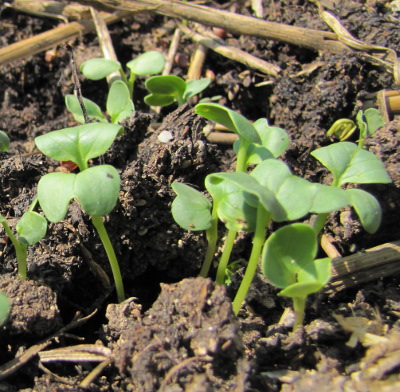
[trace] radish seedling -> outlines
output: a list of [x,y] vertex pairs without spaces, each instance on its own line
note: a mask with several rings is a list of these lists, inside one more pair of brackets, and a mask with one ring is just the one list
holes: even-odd
[[15,249],[18,268],[18,274],[21,280],[27,280],[27,246],[32,245],[41,240],[45,236],[47,229],[47,221],[43,216],[33,210],[37,202],[36,198],[29,208],[27,212],[25,212],[19,220],[15,228],[18,236],[16,236],[5,218],[0,213],[0,223],[4,228],[5,232],[10,239]]
[[154,76],[146,80],[145,86],[151,94],[145,96],[144,101],[150,106],[168,106],[175,102],[181,105],[186,102],[192,97],[198,94],[207,88],[211,81],[209,78],[204,78],[197,80],[193,80],[185,82],[182,78],[172,75],[163,75],[161,76]]
[[[333,175],[332,187],[337,187],[348,199],[348,204],[352,205],[357,213],[364,228],[367,232],[372,233],[376,232],[380,224],[381,218],[381,210],[378,202],[375,197],[363,190],[359,189],[355,189],[341,190],[340,187],[348,183],[360,184],[381,183],[389,183],[392,182],[381,160],[372,153],[361,148],[355,144],[350,142],[339,142],[316,150],[310,153],[314,157],[324,165]],[[327,214],[319,214],[314,223],[314,228],[318,234],[322,230],[327,218]],[[320,199],[315,202],[324,203],[325,197],[322,193]]]
[[99,80],[119,70],[122,78],[122,79],[128,88],[131,100],[133,96],[134,83],[137,76],[153,75],[156,74],[161,73],[164,68],[165,60],[163,54],[157,51],[150,51],[140,55],[136,58],[128,62],[126,65],[130,72],[129,78],[126,77],[121,65],[118,61],[102,58],[98,58],[87,60],[81,65],[80,69],[84,76],[92,80]]
[[[130,117],[135,110],[134,105],[130,97],[128,88],[124,82],[120,81],[114,81],[110,88],[107,98],[106,105],[106,111],[110,117],[112,123],[117,124],[125,119]],[[69,94],[65,96],[66,106],[69,112],[73,115],[75,120],[80,123],[85,123],[85,119],[78,99],[75,95]],[[83,102],[89,119],[104,122],[108,122],[107,118],[103,113],[100,107],[95,103],[87,98],[83,98]]]
[[[277,287],[285,288],[282,295],[293,296],[298,317],[296,325],[301,322],[305,299],[308,294],[319,289],[325,284],[329,277],[326,272],[329,259],[314,264],[317,235],[322,226],[306,227],[289,225],[287,230],[270,240],[265,238],[270,221],[281,222],[297,220],[310,213],[318,214],[317,223],[324,223],[328,213],[349,205],[354,207],[364,227],[370,232],[376,231],[380,222],[380,205],[373,196],[359,189],[344,190],[339,187],[346,182],[365,183],[390,181],[382,163],[372,154],[359,148],[355,144],[344,142],[331,146],[332,150],[318,149],[313,154],[335,174],[334,187],[312,183],[292,174],[286,164],[274,159],[286,149],[288,142],[287,136],[281,128],[269,127],[267,121],[259,120],[253,124],[242,116],[220,105],[212,104],[198,104],[196,108],[196,112],[211,120],[221,123],[239,135],[239,141],[235,147],[237,154],[237,166],[235,173],[210,173],[205,180],[205,185],[212,198],[212,203],[201,193],[183,184],[173,183],[173,188],[178,194],[172,205],[172,213],[178,224],[189,230],[206,230],[209,247],[206,253],[207,269],[204,262],[201,274],[207,274],[215,249],[218,219],[222,221],[229,230],[217,271],[217,282],[222,284],[225,279],[225,273],[237,231],[254,232],[252,249],[245,273],[233,303],[233,311],[237,314],[245,298],[255,273],[262,250],[270,243],[268,250],[264,250],[264,265],[269,265],[268,256],[280,238],[287,240],[289,234],[304,233],[313,240],[303,242],[310,255],[303,264],[307,267],[301,274],[299,269],[293,269],[291,282]],[[252,173],[247,173],[248,165],[256,165]],[[314,274],[309,268],[315,268]],[[300,286],[291,286],[301,282]]]
[[89,123],[83,125],[51,132],[45,135],[40,136],[35,139],[37,147],[46,155],[58,161],[71,161],[77,164],[80,170],[79,174],[69,173],[49,173],[41,178],[38,185],[38,200],[43,211],[50,222],[59,222],[65,217],[71,199],[77,199],[83,211],[89,215],[100,237],[109,260],[114,279],[119,303],[124,300],[124,289],[119,265],[112,245],[103,222],[103,217],[109,213],[115,206],[117,202],[120,188],[120,178],[116,169],[109,165],[101,165],[88,168],[88,161],[105,153],[123,127],[114,124],[98,123]]
[[315,259],[318,249],[318,245],[317,236],[314,230],[308,225],[300,223],[294,223],[283,227],[274,232],[265,242],[262,254],[262,270],[264,274],[272,284],[281,289],[279,295],[290,297],[293,299],[293,307],[296,315],[293,329],[295,329],[303,323],[305,304],[307,296],[320,290],[327,284],[331,276],[331,258]]
[[358,125],[359,131],[359,136],[358,147],[363,148],[365,143],[365,139],[370,136],[374,134],[376,130],[384,125],[384,122],[380,113],[377,109],[373,108],[369,108],[364,111],[359,110],[356,116],[357,126],[353,120],[347,119],[340,119],[336,121],[330,128],[327,132],[327,136],[335,136],[341,141],[345,141],[354,133]]

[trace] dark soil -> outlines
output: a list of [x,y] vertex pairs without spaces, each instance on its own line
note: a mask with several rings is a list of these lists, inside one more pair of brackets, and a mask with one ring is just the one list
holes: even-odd
[[[399,274],[333,293],[310,296],[307,306],[305,324],[292,333],[293,318],[290,301],[277,295],[277,291],[259,273],[237,318],[229,305],[242,275],[244,261],[233,277],[228,289],[198,276],[207,242],[203,233],[185,232],[174,222],[169,209],[175,196],[170,184],[177,179],[203,190],[206,174],[233,169],[234,155],[230,146],[211,144],[202,133],[206,121],[196,115],[191,105],[165,107],[158,114],[144,105],[144,79],[139,79],[135,88],[135,114],[123,124],[126,131],[100,160],[117,168],[121,177],[121,190],[117,208],[104,220],[120,262],[128,300],[118,305],[110,279],[111,273],[104,250],[89,219],[74,201],[65,220],[49,226],[46,238],[29,248],[28,281],[22,282],[17,278],[15,249],[1,230],[0,265],[0,290],[8,295],[13,306],[9,319],[0,329],[0,391],[77,391],[81,381],[103,360],[103,367],[86,388],[91,391],[188,391],[400,391],[400,288]],[[228,42],[283,69],[276,80],[209,51],[204,69],[213,70],[215,79],[204,95],[222,97],[219,102],[253,120],[267,116],[271,124],[284,128],[290,135],[291,145],[282,158],[296,174],[316,182],[329,181],[326,171],[308,154],[316,148],[331,143],[325,132],[337,118],[354,118],[367,94],[384,89],[398,89],[391,74],[354,55],[331,55],[259,38],[227,34]],[[49,172],[63,170],[58,163],[35,151],[34,137],[76,124],[64,106],[64,95],[73,92],[72,72],[67,49],[61,46],[50,60],[43,53],[0,66],[0,129],[6,131],[12,141],[10,151],[0,155],[0,213],[8,219],[12,228],[34,199],[39,178]],[[382,225],[376,234],[366,234],[350,208],[332,214],[325,230],[343,256],[400,238],[400,185],[399,120],[393,119],[366,142],[366,147],[382,159],[394,183],[362,187],[380,200],[383,213]],[[398,15],[388,1],[326,1],[328,7],[351,33],[364,41],[398,50],[400,35]],[[109,27],[118,57],[123,64],[139,54],[154,49],[167,52],[172,34],[172,19],[149,13],[127,18]],[[57,20],[20,13],[0,5],[0,48],[58,26]],[[306,1],[264,0],[265,20],[328,31],[315,6]],[[371,346],[364,340],[352,347],[346,344],[350,336],[332,314],[370,322],[368,332],[380,338]],[[69,348],[84,344],[96,345],[97,359],[77,358],[63,352],[51,362],[38,360],[42,349]],[[101,55],[96,34],[92,33],[71,42],[77,63]],[[107,94],[106,81],[92,82],[81,77],[83,95],[104,107]],[[251,243],[249,236],[239,236],[235,257],[246,259]],[[178,50],[190,57],[195,45],[184,37]],[[233,2],[238,13],[253,15],[247,2]],[[172,73],[183,77],[188,72],[186,66],[174,64]],[[167,130],[173,139],[162,143],[157,136]],[[209,6],[228,8],[233,4],[210,1]],[[162,123],[156,130],[148,125],[157,122]],[[25,352],[18,362],[8,362]]]

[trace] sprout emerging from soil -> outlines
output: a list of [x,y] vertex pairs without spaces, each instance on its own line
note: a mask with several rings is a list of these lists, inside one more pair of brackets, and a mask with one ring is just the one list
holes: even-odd
[[46,235],[47,227],[47,221],[43,216],[33,210],[37,202],[36,198],[29,208],[27,212],[24,213],[16,225],[15,229],[16,229],[18,236],[16,236],[10,227],[5,217],[0,214],[0,224],[3,225],[5,231],[12,243],[15,249],[18,268],[18,274],[21,280],[27,280],[27,246],[32,245],[41,240]]
[[[198,104],[195,109],[198,114],[224,125],[240,136],[234,147],[237,154],[237,164],[235,173],[212,173],[205,178],[205,186],[212,198],[212,203],[200,192],[184,184],[172,183],[177,196],[172,205],[172,213],[177,223],[187,230],[206,230],[208,246],[200,275],[207,276],[216,249],[218,219],[229,229],[217,270],[216,281],[223,285],[234,241],[239,230],[253,233],[252,249],[244,276],[233,302],[233,310],[237,315],[246,296],[256,271],[259,260],[262,254],[263,271],[272,284],[283,289],[280,294],[293,298],[296,315],[295,328],[303,322],[306,296],[321,289],[330,279],[330,258],[315,260],[318,247],[317,239],[329,213],[349,205],[354,207],[364,228],[371,234],[378,229],[381,218],[380,205],[373,196],[359,188],[346,190],[339,188],[346,183],[387,183],[391,181],[382,163],[376,156],[352,143],[342,142],[316,150],[311,154],[334,174],[332,186],[313,183],[292,174],[288,166],[276,158],[285,151],[289,143],[288,135],[280,128],[270,127],[265,119],[258,120],[253,124],[236,112],[216,104]],[[308,213],[318,214],[313,227],[303,224],[288,224],[266,238],[270,222],[288,222],[304,218]],[[250,165],[256,166],[249,174],[248,169]]]
[[81,65],[80,69],[84,76],[92,80],[99,80],[104,78],[115,72],[120,72],[123,81],[128,88],[131,100],[133,98],[134,84],[137,76],[153,75],[161,73],[164,68],[165,60],[163,54],[157,51],[149,51],[128,62],[125,66],[130,70],[129,78],[126,77],[121,65],[118,61],[111,60],[103,58],[98,58],[87,60]]
[[337,137],[340,141],[344,141],[350,138],[356,130],[358,125],[359,130],[359,134],[358,147],[363,148],[365,143],[365,139],[370,136],[374,134],[376,130],[384,125],[384,122],[380,113],[377,109],[373,108],[369,108],[364,111],[359,110],[356,116],[357,126],[353,120],[343,118],[336,121],[330,128],[327,132],[327,136],[333,136]]
[[38,185],[38,200],[43,211],[50,222],[59,222],[65,217],[71,199],[77,199],[83,211],[89,215],[100,237],[108,257],[114,278],[118,299],[121,303],[125,297],[120,268],[112,245],[103,222],[103,217],[112,211],[117,202],[120,188],[120,178],[116,169],[109,165],[101,165],[93,167],[88,167],[88,161],[105,153],[111,145],[123,127],[114,124],[98,123],[89,123],[83,125],[51,132],[36,138],[35,141],[39,149],[46,155],[59,161],[70,161],[76,163],[81,171],[77,174],[73,173],[49,173],[41,178]]
[[154,76],[146,80],[145,85],[151,94],[147,95],[144,99],[145,103],[151,106],[161,106],[161,107],[170,105],[175,102],[181,105],[187,102],[192,97],[198,94],[207,88],[211,82],[211,79],[207,78],[203,78],[198,80],[193,80],[185,82],[182,78],[172,75],[163,75],[161,76]]

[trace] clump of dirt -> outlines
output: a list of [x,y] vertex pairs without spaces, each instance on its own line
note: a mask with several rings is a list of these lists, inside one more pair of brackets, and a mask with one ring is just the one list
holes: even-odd
[[217,390],[222,391],[243,390],[246,377],[246,369],[243,356],[243,346],[240,338],[239,325],[231,310],[230,300],[225,294],[225,289],[212,283],[209,279],[197,278],[195,279],[186,279],[177,284],[161,286],[161,293],[149,311],[144,314],[142,319],[132,322],[122,334],[115,347],[116,364],[121,373],[128,375],[123,382],[123,389],[145,392],[173,390],[180,391],[200,391]]

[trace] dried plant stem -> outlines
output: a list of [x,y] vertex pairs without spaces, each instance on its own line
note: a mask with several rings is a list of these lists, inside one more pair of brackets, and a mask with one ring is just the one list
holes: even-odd
[[399,273],[400,269],[400,241],[396,241],[388,243],[369,249],[365,252],[356,254],[346,257],[333,259],[332,264],[332,276],[331,281],[324,291],[327,293],[332,293],[370,281],[389,276]]
[[[107,25],[104,19],[98,11],[94,8],[90,7],[92,18],[95,25],[100,47],[103,54],[104,58],[111,60],[118,61]],[[121,71],[117,71],[107,76],[107,80],[110,86],[115,80],[122,80]]]
[[[96,28],[92,20],[81,20],[57,27],[44,33],[39,34],[35,36],[10,45],[0,49],[0,65],[6,64],[16,60],[37,54],[78,36],[92,31]],[[124,11],[124,13],[108,14],[105,18],[105,22],[109,24],[117,21],[130,14]]]
[[228,58],[236,61],[269,75],[276,77],[281,71],[280,67],[277,66],[254,56],[242,50],[235,47],[226,45],[224,41],[214,36],[209,32],[206,33],[207,35],[194,32],[186,26],[180,25],[181,30],[186,34],[194,41],[199,43]]

